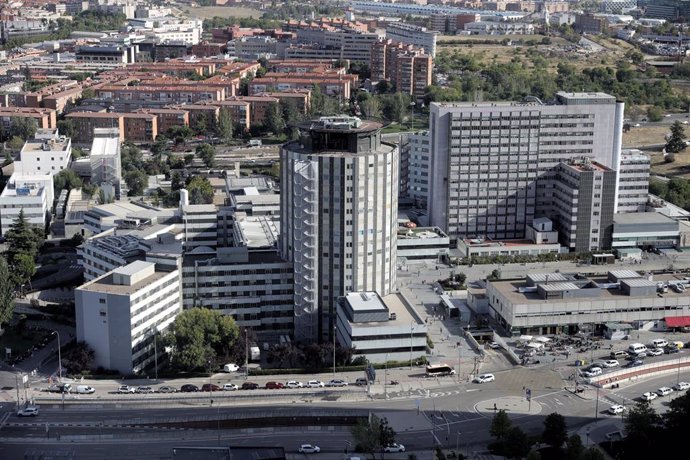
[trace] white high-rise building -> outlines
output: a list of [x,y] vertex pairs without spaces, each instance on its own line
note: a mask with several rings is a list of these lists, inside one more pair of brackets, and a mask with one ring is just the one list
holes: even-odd
[[58,173],[62,170],[68,168],[71,157],[71,138],[59,135],[58,129],[38,129],[33,138],[26,141],[20,153],[20,160],[14,163],[14,172],[30,175],[40,175],[49,174],[54,175]]
[[650,158],[641,151],[636,149],[622,150],[621,160],[618,173],[618,185],[617,208],[617,213],[644,212],[648,199],[649,180],[650,172]]
[[[122,171],[121,170],[121,147],[119,135],[119,130],[116,128],[95,128],[93,141],[90,153],[91,175],[91,183],[101,186],[102,191],[111,187],[115,197],[119,199],[121,192]],[[102,186],[110,186],[106,188]]]
[[425,207],[426,209],[429,191],[429,173],[430,151],[430,144],[429,131],[422,131],[420,132],[412,133],[409,138],[410,144],[410,150],[408,168],[408,196],[416,206]]
[[281,221],[280,248],[282,257],[292,263],[294,271],[295,340],[308,341],[328,340],[334,329],[337,299],[350,292],[373,291],[383,296],[395,291],[399,153],[397,146],[381,142],[381,124],[352,117],[323,117],[319,120],[302,125],[302,139],[284,145],[281,150]]
[[521,239],[525,237],[525,230],[535,217],[550,217],[558,215],[554,194],[558,185],[557,164],[578,157],[588,157],[606,167],[617,170],[620,159],[624,104],[612,96],[601,93],[572,93],[558,92],[554,103],[546,104],[533,97],[521,102],[444,102],[431,104],[430,131],[431,144],[430,183],[428,205],[430,224],[446,231],[452,240],[465,237],[488,237],[494,239]]
[[126,375],[140,372],[146,368],[152,367],[156,359],[154,355],[155,348],[154,337],[165,330],[173,321],[182,308],[180,277],[179,270],[164,271],[156,268],[156,264],[145,261],[135,261],[86,283],[75,290],[76,328],[78,341],[84,341],[95,351],[95,365],[114,370]]

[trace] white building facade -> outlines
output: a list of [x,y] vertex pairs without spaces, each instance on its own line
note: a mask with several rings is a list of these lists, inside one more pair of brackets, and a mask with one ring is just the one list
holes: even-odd
[[423,48],[425,52],[435,58],[436,50],[436,44],[438,32],[426,29],[428,28],[404,23],[391,23],[386,26],[386,38],[394,40],[401,43],[414,45]]
[[52,175],[26,175],[15,173],[11,177],[0,195],[0,224],[2,235],[6,233],[22,211],[27,222],[33,226],[44,229],[48,223],[50,210],[52,206],[54,196]]
[[350,292],[373,291],[385,296],[395,289],[396,270],[397,220],[399,155],[397,146],[380,142],[380,123],[363,121],[353,117],[323,117],[317,121],[303,125],[301,140],[285,144],[281,150],[281,220],[280,249],[282,257],[293,264],[295,279],[294,300],[295,340],[310,341],[327,340],[333,330],[337,298]]
[[554,191],[557,186],[557,165],[572,158],[586,156],[607,167],[617,170],[621,152],[621,137],[624,105],[612,96],[600,93],[560,93],[555,104],[544,104],[535,98],[521,103],[489,102],[476,103],[444,102],[431,104],[430,131],[431,144],[430,183],[428,205],[430,225],[440,227],[454,240],[465,237],[487,237],[500,240],[524,238],[526,227],[537,217],[555,215]]
[[426,208],[428,199],[429,189],[430,140],[428,131],[414,133],[409,136],[410,148],[408,167],[408,197],[412,200],[416,207]]
[[85,341],[95,352],[95,366],[116,370],[125,375],[141,372],[152,367],[155,361],[154,351],[155,347],[154,340],[157,334],[164,332],[182,309],[179,270],[163,271],[156,269],[156,264],[143,261],[136,261],[86,283],[75,290],[76,326],[78,341]]
[[20,153],[20,161],[15,161],[15,171],[23,174],[36,175],[49,174],[54,175],[69,167],[71,156],[71,138],[59,135],[57,129],[39,129],[33,138],[28,140],[24,145]]
[[618,173],[618,186],[617,209],[617,213],[644,212],[648,199],[650,169],[651,165],[649,156],[645,155],[642,151],[634,149],[632,150],[623,150]]

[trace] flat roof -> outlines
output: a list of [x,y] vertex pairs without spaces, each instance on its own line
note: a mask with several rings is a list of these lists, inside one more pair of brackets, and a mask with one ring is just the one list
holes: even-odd
[[639,212],[635,213],[618,213],[613,215],[614,224],[647,224],[652,223],[671,224],[671,223],[675,224],[677,221],[663,214],[656,212]]
[[386,310],[386,307],[376,292],[371,291],[367,292],[363,292],[349,293],[345,296],[349,304],[354,312],[377,311]]
[[543,290],[551,292],[555,292],[569,290],[576,290],[581,289],[577,285],[571,282],[557,282],[553,283],[547,283],[549,284],[543,283],[539,285]]
[[145,269],[155,265],[154,263],[145,261],[137,260],[127,265],[120,267],[116,268],[113,272],[118,274],[130,276],[139,272]]
[[135,293],[139,290],[159,280],[173,272],[156,271],[151,275],[132,285],[122,285],[114,284],[114,275],[115,271],[113,271],[81,286],[77,289],[87,291],[121,295],[130,295]]
[[560,273],[550,272],[552,273],[535,273],[529,274],[527,278],[530,279],[534,282],[544,282],[548,281],[550,282],[567,281],[573,278],[564,275]]
[[632,279],[627,279],[621,280],[621,284],[627,285],[631,287],[656,287],[657,282],[649,280],[645,278],[636,278]]
[[642,278],[642,274],[641,276],[638,272],[631,270],[612,270],[608,272],[610,275],[615,277],[619,279],[627,279]]

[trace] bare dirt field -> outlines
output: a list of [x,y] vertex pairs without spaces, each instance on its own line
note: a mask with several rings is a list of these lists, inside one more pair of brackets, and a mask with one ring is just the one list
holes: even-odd
[[632,128],[627,133],[623,133],[622,143],[624,148],[637,148],[641,146],[665,143],[665,136],[669,131],[669,126],[640,126],[642,127]]
[[217,16],[221,17],[260,18],[263,12],[254,9],[241,7],[234,7],[212,6],[210,7],[183,8],[182,10],[190,16],[202,19],[208,19]]
[[665,163],[663,154],[659,153],[650,156],[651,162],[651,173],[665,176],[670,178],[675,177],[681,177],[686,179],[690,179],[690,151],[687,150],[675,155],[675,161],[670,163]]

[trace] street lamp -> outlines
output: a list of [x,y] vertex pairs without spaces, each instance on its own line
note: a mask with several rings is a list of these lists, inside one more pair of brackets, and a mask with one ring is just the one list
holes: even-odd
[[333,378],[335,378],[336,370],[336,327],[334,324],[333,329]]
[[411,101],[409,105],[410,107],[411,115],[410,120],[411,122],[410,127],[411,125],[411,130],[414,130],[414,108],[416,104],[414,101]]
[[410,369],[412,370],[413,342],[413,335],[414,327],[415,323],[413,322],[411,323],[410,336]]
[[151,331],[153,332],[154,344],[154,356],[155,378],[156,383],[158,380],[158,373],[157,352],[157,338],[158,330],[156,326],[152,326]]
[[58,381],[61,381],[62,374],[61,357],[61,344],[59,332],[57,330],[53,330],[55,331],[51,332],[57,335],[58,347]]
[[461,432],[457,432],[456,441],[456,452],[459,451],[459,438],[461,434]]
[[387,398],[387,366],[389,355],[387,352],[385,360],[384,384],[384,396],[386,400]]
[[249,354],[248,343],[248,339],[247,328],[244,329],[245,335],[245,380],[249,379],[248,378],[248,361],[249,357],[248,352]]

